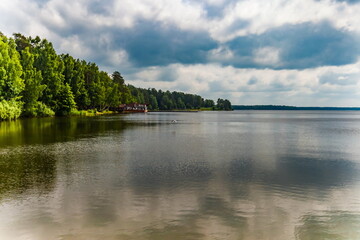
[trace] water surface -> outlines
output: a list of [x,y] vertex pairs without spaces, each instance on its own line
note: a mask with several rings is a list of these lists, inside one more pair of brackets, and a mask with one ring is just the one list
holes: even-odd
[[0,240],[98,239],[242,239],[251,240],[274,239],[279,240],[304,239],[360,239],[360,112],[344,111],[235,111],[227,112],[169,113],[154,113],[83,118],[76,117],[61,118],[26,119],[10,122],[0,122]]

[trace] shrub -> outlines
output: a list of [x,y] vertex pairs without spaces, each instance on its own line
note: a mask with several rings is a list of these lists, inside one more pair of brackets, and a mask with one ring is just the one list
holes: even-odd
[[21,115],[21,116],[26,117],[42,117],[53,116],[55,115],[54,111],[49,108],[48,106],[41,102],[37,101],[36,102],[30,105],[25,106]]
[[7,100],[4,100],[0,101],[0,120],[12,120],[17,118],[20,116],[22,109],[23,103],[19,101],[11,100],[5,101]]
[[36,111],[37,116],[45,117],[49,116],[53,116],[55,115],[54,111],[49,108],[48,106],[41,102],[37,102]]

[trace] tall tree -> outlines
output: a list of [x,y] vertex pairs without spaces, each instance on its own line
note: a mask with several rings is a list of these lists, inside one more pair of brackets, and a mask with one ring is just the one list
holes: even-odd
[[22,73],[22,67],[20,61],[19,53],[16,51],[16,47],[15,43],[13,39],[9,39],[4,36],[0,36],[0,100],[8,100],[20,97],[20,94],[23,90],[25,86],[24,81],[21,77]]
[[64,78],[64,82],[70,85],[72,93],[73,93],[75,101],[79,109],[86,109],[90,102],[87,90],[85,86],[85,76],[84,74],[86,65],[85,61],[76,60],[68,54],[64,55],[62,53],[61,58],[64,64],[64,73],[63,71]]
[[29,47],[27,47],[21,51],[21,62],[23,70],[22,77],[25,83],[25,88],[22,94],[23,95],[22,99],[24,102],[24,107],[23,116],[37,116],[39,112],[38,109],[39,104],[38,100],[42,95],[43,91],[46,86],[42,84],[41,85],[42,79],[41,71],[37,70],[34,66],[34,55],[30,52]]
[[114,82],[120,85],[124,85],[124,81],[125,82],[123,77],[121,76],[120,72],[116,71],[112,74],[112,78]]
[[34,51],[36,55],[34,66],[42,72],[43,81],[42,83],[46,86],[40,99],[44,103],[56,111],[57,111],[63,108],[56,101],[63,98],[64,84],[64,77],[63,73],[64,69],[64,65],[60,57],[56,53],[51,43],[45,39],[40,41],[37,37],[32,41],[34,46]]
[[67,83],[63,85],[61,85],[59,92],[56,96],[56,104],[54,108],[55,111],[57,115],[68,115],[71,111],[71,110],[76,108],[76,104],[74,100],[74,97],[71,90],[71,87]]
[[13,119],[19,117],[21,113],[22,103],[20,101],[21,97],[21,93],[25,86],[23,79],[21,78],[22,72],[22,67],[21,67],[19,54],[16,50],[16,46],[14,40],[6,38],[4,35],[0,34],[0,120]]

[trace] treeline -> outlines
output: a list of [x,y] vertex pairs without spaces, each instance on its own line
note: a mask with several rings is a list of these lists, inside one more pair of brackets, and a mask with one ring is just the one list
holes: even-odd
[[153,110],[208,108],[223,110],[228,110],[228,105],[224,106],[223,102],[231,103],[227,100],[219,99],[216,105],[213,100],[204,100],[201,96],[179,92],[172,92],[153,89],[142,89],[126,84],[124,79],[119,72],[115,71],[112,75],[100,70],[97,64],[74,58],[68,54],[58,55],[50,42],[45,39],[26,37],[20,34],[14,34],[11,39],[0,33],[0,120],[14,119],[20,116],[28,117],[60,115],[67,115],[80,110],[94,109],[101,111],[116,107],[123,103],[131,103],[135,102],[149,104],[149,108]]
[[[215,104],[213,100],[205,99],[198,95],[174,91],[173,92],[167,91],[157,90],[153,88],[151,89],[136,88],[136,87],[129,85],[128,86],[130,89],[131,93],[136,99],[137,102],[143,103],[147,103],[150,110],[170,110],[177,109],[181,110],[188,109],[198,109],[205,108],[215,110],[231,110],[231,104],[228,100],[218,99],[217,104]],[[228,104],[223,104],[225,102]]]

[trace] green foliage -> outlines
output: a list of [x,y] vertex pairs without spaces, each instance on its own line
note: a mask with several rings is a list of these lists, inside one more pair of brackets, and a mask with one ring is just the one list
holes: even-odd
[[214,101],[208,99],[204,100],[201,96],[197,95],[173,91],[175,92],[157,90],[153,88],[151,89],[146,89],[136,88],[132,86],[128,86],[131,91],[132,95],[136,98],[137,102],[142,103],[147,103],[150,110],[182,110],[186,109],[191,110],[191,109],[212,108],[214,107]]
[[20,63],[20,59],[19,54],[16,50],[15,40],[11,39],[8,39],[4,36],[0,36],[0,100],[9,100],[18,97],[24,88],[24,81],[21,77],[22,73],[22,67]]
[[207,108],[211,108],[215,106],[215,104],[213,100],[207,99],[206,99],[204,103],[204,107]]
[[232,108],[230,101],[226,99],[225,100],[220,98],[217,101],[216,109],[217,108],[219,110],[224,110],[228,111],[233,109]]
[[158,110],[158,103],[156,97],[154,95],[150,95],[149,100],[149,108],[153,110]]
[[21,51],[21,63],[23,68],[23,72],[22,77],[25,83],[25,88],[23,92],[22,92],[24,104],[24,109],[23,116],[39,116],[38,112],[39,104],[38,99],[41,97],[42,93],[46,86],[42,84],[42,77],[41,72],[34,67],[34,55],[30,52],[29,47],[27,47]]
[[114,82],[120,85],[124,85],[124,81],[125,82],[123,77],[121,76],[120,72],[116,71],[112,74],[112,78]]
[[85,61],[76,60],[72,57],[67,54],[65,55],[61,55],[61,58],[64,64],[64,70],[63,74],[65,79],[64,78],[64,82],[69,84],[73,93],[75,102],[76,102],[78,107],[82,109],[86,108],[90,105],[90,101],[89,97],[88,92],[85,85],[85,69],[87,65]]
[[43,80],[42,84],[46,85],[40,100],[48,106],[57,112],[59,110],[57,100],[62,98],[58,95],[60,95],[64,85],[64,74],[63,76],[64,65],[60,57],[56,53],[51,43],[46,40],[46,39],[39,41],[39,39],[35,39],[33,46],[33,50],[36,57],[34,63],[35,68],[41,71]]
[[55,114],[56,113],[43,103],[38,101],[35,105],[34,108],[33,112],[36,113],[33,116],[45,117],[50,116],[54,116]]
[[4,100],[0,101],[0,120],[12,120],[17,118],[20,116],[22,109],[22,105],[23,103],[14,99],[10,99],[12,100]]
[[19,33],[14,33],[16,34],[13,34],[16,45],[16,49],[19,53],[27,48],[31,48],[31,39],[26,37]]
[[70,86],[67,84],[63,85],[62,85],[58,95],[57,96],[56,100],[55,113],[58,115],[68,115],[71,111],[72,109],[76,108],[76,104],[74,100],[74,97],[71,90]]

